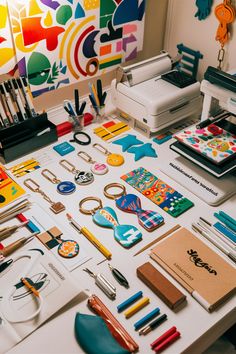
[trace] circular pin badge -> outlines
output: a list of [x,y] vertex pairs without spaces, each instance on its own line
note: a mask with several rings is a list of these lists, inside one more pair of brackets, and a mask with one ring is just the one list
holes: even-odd
[[94,177],[92,173],[90,172],[85,171],[81,171],[77,173],[76,173],[74,178],[76,183],[80,185],[87,185],[93,182],[94,181]]
[[57,191],[61,194],[65,195],[72,194],[76,189],[76,187],[74,183],[69,181],[62,181],[64,182],[60,182],[57,186]]
[[76,241],[72,240],[63,240],[63,241],[58,247],[58,254],[63,257],[66,258],[72,258],[78,255],[79,251],[79,245]]
[[112,166],[119,166],[123,164],[124,163],[124,159],[122,155],[112,153],[108,155],[107,159],[107,163]]
[[108,166],[106,164],[102,163],[95,162],[91,167],[91,171],[95,174],[102,175],[107,173],[108,171]]

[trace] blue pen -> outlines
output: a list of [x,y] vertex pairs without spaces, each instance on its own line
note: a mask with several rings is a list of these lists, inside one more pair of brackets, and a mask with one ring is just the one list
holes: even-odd
[[134,324],[135,329],[136,331],[142,327],[146,324],[151,320],[155,318],[155,317],[159,315],[160,311],[160,310],[158,307],[156,308],[145,316],[135,323]]
[[213,225],[215,229],[216,229],[222,234],[236,244],[236,235],[230,230],[225,226],[219,222],[218,222]]
[[214,213],[214,216],[224,224],[228,227],[234,232],[236,232],[236,225],[235,225],[230,221],[223,216],[222,214]]
[[136,293],[132,296],[117,306],[118,313],[119,312],[121,312],[127,308],[132,304],[142,297],[144,292],[140,291]]
[[223,217],[229,221],[234,225],[235,225],[236,228],[236,220],[229,215],[227,214],[223,211],[219,211],[219,215],[223,216]]

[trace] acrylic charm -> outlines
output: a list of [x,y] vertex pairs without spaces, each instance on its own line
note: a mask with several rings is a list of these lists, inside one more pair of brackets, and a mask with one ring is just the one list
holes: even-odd
[[82,185],[87,185],[93,182],[94,181],[94,177],[92,173],[87,171],[80,171],[73,165],[68,161],[66,160],[61,160],[59,163],[60,165],[68,171],[74,174],[74,179],[77,184]]
[[[118,221],[117,215],[113,209],[109,207],[103,207],[100,199],[95,197],[87,197],[80,201],[79,206],[81,212],[85,214],[92,214],[92,218],[95,223],[103,227],[112,228],[114,232],[114,237],[116,241],[120,243],[123,247],[127,248],[131,247],[142,239],[142,235],[140,231],[134,226],[130,225],[120,225]],[[99,203],[98,207],[88,210],[83,208],[83,204],[88,201],[96,201]]]
[[109,152],[108,150],[101,145],[97,143],[96,143],[92,145],[94,146],[93,147],[102,153],[107,156],[107,163],[112,166],[119,166],[123,164],[124,163],[124,159],[122,155]]
[[[133,213],[137,215],[139,224],[149,232],[154,230],[160,226],[164,223],[164,218],[158,213],[154,211],[150,210],[145,210],[141,208],[141,201],[139,197],[133,194],[126,194],[126,189],[122,184],[116,183],[112,183],[105,186],[104,191],[105,196],[111,199],[115,199],[116,206],[124,212]],[[111,194],[107,191],[111,188],[119,188],[123,191],[118,194]]]

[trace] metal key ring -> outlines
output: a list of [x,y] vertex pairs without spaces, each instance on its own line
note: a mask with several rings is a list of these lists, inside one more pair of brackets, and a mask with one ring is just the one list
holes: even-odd
[[[102,207],[102,202],[100,198],[94,197],[90,196],[92,197],[87,197],[83,199],[79,202],[79,209],[81,213],[88,215],[93,215],[97,210],[102,209],[103,205]],[[98,202],[98,206],[94,208],[89,210],[90,209],[84,209],[82,206],[83,204],[87,202],[88,201],[94,201]]]
[[[122,196],[122,195],[126,195],[126,190],[125,186],[119,183],[111,183],[109,184],[104,187],[104,191],[103,191],[105,196],[110,199],[116,199]],[[122,190],[120,193],[113,194],[106,192],[111,188],[118,188]]]
[[57,184],[61,182],[56,176],[56,175],[51,172],[51,171],[47,169],[43,169],[45,170],[42,170],[41,175],[45,177],[46,179],[55,184]]
[[[76,132],[75,134],[74,132],[73,139],[68,141],[73,142],[75,142],[80,145],[89,145],[91,142],[91,138],[87,133],[83,132]],[[82,141],[77,138],[78,135],[82,135],[86,137],[89,140],[85,141]]]
[[90,155],[89,156],[86,152],[82,151],[79,151],[77,154],[77,156],[81,157],[83,160],[89,163],[93,163],[96,161],[93,161],[93,160]]
[[23,182],[25,186],[29,188],[30,190],[34,192],[38,192],[40,190],[40,186],[33,180],[30,178],[27,179]]
[[79,172],[73,164],[72,164],[68,161],[64,159],[62,160],[61,161],[60,159],[59,164],[68,171],[72,173],[76,173]]

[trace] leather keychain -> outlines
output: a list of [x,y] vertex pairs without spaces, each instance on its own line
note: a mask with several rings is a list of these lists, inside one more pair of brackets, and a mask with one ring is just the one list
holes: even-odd
[[[126,190],[125,186],[119,183],[110,183],[104,187],[104,194],[107,198],[115,200],[116,206],[120,209],[125,212],[132,213],[136,214],[138,218],[139,224],[148,231],[153,231],[164,223],[164,218],[158,213],[154,211],[149,210],[145,210],[141,208],[141,202],[140,198],[133,194],[126,194]],[[108,189],[115,188],[121,189],[121,193],[114,194],[108,193]]]
[[119,166],[123,164],[124,163],[124,159],[122,155],[109,152],[108,150],[101,145],[97,143],[96,143],[92,145],[93,147],[102,153],[107,156],[107,160],[106,160],[109,165],[114,166]]
[[60,161],[59,164],[68,171],[74,174],[75,174],[74,179],[75,182],[80,185],[87,185],[93,182],[94,181],[94,177],[92,173],[92,172],[85,171],[81,171],[77,170],[75,166],[68,161],[64,159]]
[[57,214],[65,210],[65,206],[60,202],[54,202],[41,190],[39,185],[33,180],[30,178],[28,179],[27,179],[23,182],[25,186],[29,188],[32,192],[35,192],[41,194],[44,199],[51,204],[50,209],[52,211],[56,214]]
[[76,189],[76,187],[74,183],[70,181],[60,181],[50,170],[46,169],[44,169],[41,173],[41,175],[54,184],[57,184],[57,192],[64,195],[68,195],[73,193]]
[[[140,231],[134,226],[130,225],[120,225],[117,216],[113,208],[107,207],[103,207],[101,199],[90,196],[92,197],[87,197],[81,200],[79,204],[79,208],[80,212],[86,215],[91,215],[94,222],[100,226],[105,227],[112,228],[114,232],[114,236],[115,240],[121,244],[124,248],[129,248],[138,242],[142,239],[142,235]],[[82,206],[89,201],[94,201],[98,203],[97,207],[90,209],[86,209]]]
[[85,152],[84,151],[80,151],[76,154],[85,161],[91,164],[92,164],[91,168],[90,168],[93,173],[99,175],[103,175],[107,173],[108,171],[108,166],[106,164],[97,162],[92,159],[92,157]]

